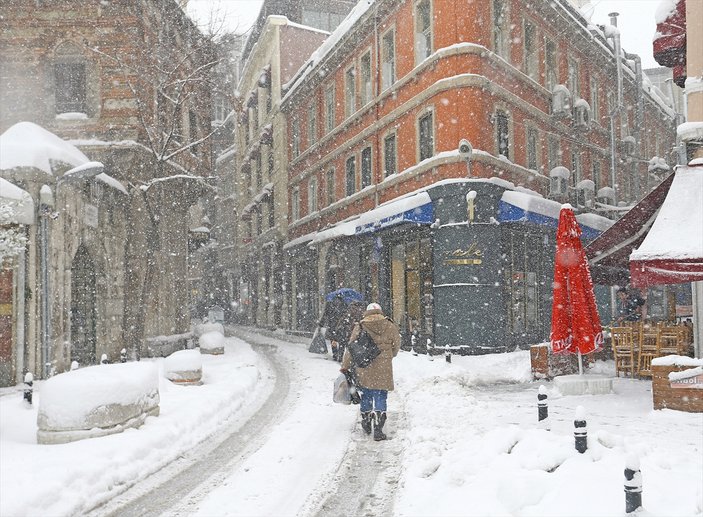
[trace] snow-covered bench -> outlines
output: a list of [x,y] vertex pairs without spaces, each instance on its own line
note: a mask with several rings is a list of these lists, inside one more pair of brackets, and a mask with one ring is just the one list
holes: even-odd
[[141,426],[148,416],[159,416],[159,378],[157,365],[150,362],[130,362],[130,363],[93,366],[64,373],[48,379],[41,388],[37,422],[38,426],[37,441],[41,444],[57,444],[122,432],[125,428]]
[[175,384],[186,385],[196,385],[201,384],[202,372],[202,360],[201,353],[197,350],[184,350],[175,352],[165,359],[164,364],[165,377]]

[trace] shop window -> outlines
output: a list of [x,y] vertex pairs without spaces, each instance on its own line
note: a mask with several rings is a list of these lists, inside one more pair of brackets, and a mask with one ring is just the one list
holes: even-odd
[[546,237],[532,233],[528,233],[521,229],[509,229],[507,233],[507,253],[509,261],[506,270],[506,284],[508,291],[508,330],[516,341],[525,343],[530,337],[542,333],[544,324],[541,319],[543,301],[540,281],[544,286],[544,277],[545,271],[540,269],[547,259],[542,256],[552,252],[547,244]]
[[356,161],[355,156],[352,156],[347,159],[346,164],[345,170],[346,174],[345,177],[346,195],[351,196],[356,190]]
[[538,48],[536,44],[536,30],[535,25],[527,21],[524,23],[524,45],[523,49],[524,53],[523,61],[525,73],[533,79],[537,80],[538,74]]
[[328,133],[334,129],[335,125],[335,95],[334,86],[330,84],[325,91],[325,131]]
[[430,0],[419,0],[415,6],[415,62],[417,65],[431,55],[432,51],[432,22],[431,5]]
[[326,180],[327,204],[330,205],[336,201],[335,197],[335,170],[336,169],[332,168],[327,171]]
[[497,111],[495,116],[496,138],[496,143],[498,155],[502,155],[510,159],[509,125],[508,116],[504,111]]
[[371,147],[367,147],[362,150],[361,155],[361,187],[362,189],[372,184],[372,151]]
[[420,161],[430,158],[434,155],[434,145],[433,122],[433,112],[428,112],[418,119],[419,161]]
[[360,59],[360,89],[361,106],[365,105],[372,100],[373,95],[372,84],[371,57],[371,52],[367,52]]
[[353,66],[345,71],[345,116],[348,117],[352,115],[356,110],[356,90],[355,86],[356,76],[355,68]]
[[397,157],[396,134],[393,133],[388,135],[384,139],[384,172],[386,177],[397,173]]
[[385,90],[395,83],[396,78],[395,49],[395,33],[393,29],[383,35],[382,42],[382,89]]

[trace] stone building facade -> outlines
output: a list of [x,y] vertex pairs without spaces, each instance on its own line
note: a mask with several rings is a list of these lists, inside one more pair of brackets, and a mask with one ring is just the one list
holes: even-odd
[[[92,235],[65,223],[58,247],[65,256],[51,266],[59,269],[80,259],[101,269],[106,283],[117,282],[124,295],[122,304],[112,304],[100,285],[96,292],[96,305],[110,306],[108,318],[116,323],[109,337],[109,357],[114,360],[124,346],[134,358],[145,352],[146,338],[187,332],[190,323],[188,287],[185,281],[190,229],[200,225],[200,217],[190,222],[191,207],[212,190],[204,179],[212,173],[210,73],[217,62],[210,42],[202,36],[175,1],[142,1],[108,2],[93,0],[85,2],[40,2],[29,9],[19,1],[3,5],[3,30],[0,36],[2,88],[0,92],[0,133],[21,121],[33,122],[75,145],[91,159],[104,163],[106,173],[115,178],[126,192],[122,198],[124,230],[115,230],[108,211],[98,210],[98,231],[116,233],[108,237],[118,249],[94,248]],[[58,350],[72,338],[67,320],[62,330],[56,326],[51,345]],[[69,299],[57,300],[55,314],[66,314]],[[67,220],[75,219],[70,209],[59,208]]]
[[303,315],[291,323],[296,330],[313,330],[322,293],[342,285],[359,289],[370,300],[379,301],[410,335],[470,351],[507,349],[548,335],[553,236],[559,205],[567,201],[576,207],[587,239],[607,228],[621,205],[630,205],[655,186],[646,171],[650,157],[667,157],[675,142],[673,109],[643,86],[637,59],[615,61],[620,36],[614,27],[592,27],[567,0],[534,3],[521,0],[479,0],[465,8],[450,0],[380,0],[355,6],[344,31],[336,31],[301,70],[285,92],[280,109],[286,114],[289,139],[289,191],[288,263],[294,274],[289,301]]

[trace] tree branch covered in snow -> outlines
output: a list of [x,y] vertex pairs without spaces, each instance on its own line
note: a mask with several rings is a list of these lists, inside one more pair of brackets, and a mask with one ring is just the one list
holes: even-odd
[[14,212],[13,206],[3,203],[0,207],[0,267],[4,267],[7,260],[19,254],[25,247],[27,243],[27,238],[19,228],[10,226],[9,223],[12,219]]

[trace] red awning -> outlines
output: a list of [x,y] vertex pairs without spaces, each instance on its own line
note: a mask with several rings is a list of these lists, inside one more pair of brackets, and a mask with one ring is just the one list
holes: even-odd
[[632,251],[643,242],[668,192],[675,174],[671,174],[647,195],[612,226],[588,245],[585,249],[594,283],[602,285],[624,285],[629,283],[629,258]]
[[[676,84],[682,87],[685,80],[686,48],[686,0],[678,0],[674,9],[670,11],[664,20],[658,20],[656,31],[653,41],[653,56],[660,65],[678,70]],[[670,7],[672,0],[665,0],[659,9],[666,9]],[[658,16],[665,16],[666,12],[658,13]]]
[[633,284],[638,287],[653,285],[685,283],[703,280],[703,164],[694,166],[682,166],[677,168],[671,187],[647,236],[630,257],[630,268]]

